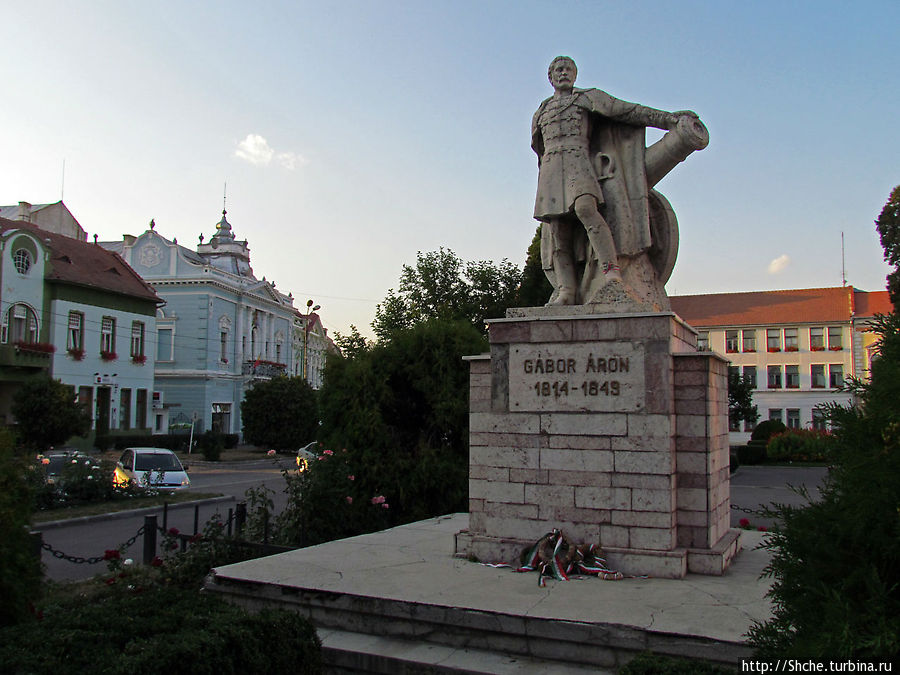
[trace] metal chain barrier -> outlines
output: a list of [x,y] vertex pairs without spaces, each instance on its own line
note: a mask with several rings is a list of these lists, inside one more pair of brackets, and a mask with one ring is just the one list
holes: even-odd
[[750,509],[731,504],[731,509],[740,511],[747,514],[752,515],[762,516],[766,515],[765,512],[759,509]]
[[[87,564],[92,565],[106,560],[105,555],[101,556],[88,557],[74,556],[66,554],[54,548],[46,542],[41,542],[41,548],[49,552],[55,558],[76,564]],[[140,536],[144,534],[145,526],[142,525],[137,531],[134,536],[130,537],[121,548],[116,550],[126,550],[134,544]]]

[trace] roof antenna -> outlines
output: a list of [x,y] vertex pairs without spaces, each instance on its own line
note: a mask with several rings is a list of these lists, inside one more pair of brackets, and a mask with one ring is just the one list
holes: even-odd
[[841,246],[842,268],[842,286],[846,287],[847,283],[845,269],[845,261],[844,238],[844,233],[842,230],[841,235]]

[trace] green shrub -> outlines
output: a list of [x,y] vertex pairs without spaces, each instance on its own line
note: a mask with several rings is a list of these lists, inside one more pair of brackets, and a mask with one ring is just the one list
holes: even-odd
[[240,438],[238,434],[224,434],[224,449],[233,449],[237,447]]
[[783,423],[777,420],[765,420],[757,425],[751,434],[751,441],[762,441],[767,443],[771,436],[777,433],[784,432],[787,428]]
[[202,452],[206,461],[219,461],[224,447],[224,438],[222,434],[212,431],[206,431],[197,438],[197,446]]
[[[39,558],[35,553],[28,527],[31,514],[32,505],[28,474],[32,470],[28,461],[13,454],[13,439],[7,431],[0,431],[0,599],[0,626],[6,626],[29,618],[31,604],[39,594],[42,571]],[[0,656],[0,665],[5,662]]]
[[826,417],[831,423],[835,439],[829,451],[830,471],[817,500],[803,507],[780,505],[766,514],[782,522],[763,543],[772,556],[765,573],[774,579],[769,593],[773,607],[773,618],[750,628],[750,640],[760,658],[815,658],[892,660],[900,650],[900,453],[900,317],[877,317],[874,328],[881,338],[880,357],[872,361],[870,383],[850,382],[850,388],[860,402],[859,406],[826,406]]
[[746,445],[737,447],[737,453],[738,459],[740,464],[751,465],[761,464],[766,458],[766,447],[763,442],[755,441],[751,441]]
[[172,675],[217,675],[221,673],[320,673],[322,668],[320,643],[311,624],[296,613],[283,610],[267,610],[253,614],[208,595],[176,588],[149,588],[140,592],[114,587],[89,602],[76,598],[43,608],[43,620],[0,630],[0,660],[5,672],[43,674],[74,673]]
[[809,461],[820,462],[825,460],[833,443],[833,435],[824,431],[799,429],[790,429],[771,436],[766,447],[766,452],[769,459],[784,461]]

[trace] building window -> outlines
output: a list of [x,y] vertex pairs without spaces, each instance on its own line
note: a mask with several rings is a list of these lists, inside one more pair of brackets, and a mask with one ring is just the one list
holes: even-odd
[[725,344],[727,353],[735,353],[738,351],[739,333],[737,330],[726,330],[725,335]]
[[132,323],[131,346],[131,351],[130,353],[132,357],[144,357],[144,337],[145,327],[143,322],[133,321]]
[[231,403],[212,403],[212,414],[211,427],[214,432],[226,434],[230,433],[231,427],[230,428]]
[[828,344],[829,350],[838,351],[843,349],[842,342],[842,327],[828,327]]
[[115,353],[115,319],[111,317],[103,317],[101,324],[101,339],[100,348],[101,352],[105,352],[111,354]]
[[119,428],[123,430],[130,429],[131,411],[131,389],[127,388],[122,388],[120,394],[120,398],[119,411],[120,415]]
[[223,363],[228,363],[227,354],[227,345],[228,335],[227,331],[220,331],[220,341],[219,339],[220,353],[219,360]]
[[799,371],[799,365],[787,365],[785,368],[785,384],[787,388],[799,388],[800,384]]
[[173,342],[174,332],[172,328],[159,328],[157,332],[157,361],[174,361],[174,344]]
[[15,251],[13,255],[14,266],[17,272],[23,275],[27,274],[32,264],[32,260],[30,252],[26,249],[20,248]]
[[742,352],[756,352],[756,334],[755,330],[742,330]]
[[729,432],[736,432],[740,431],[740,420],[734,420],[729,417]]
[[820,431],[826,431],[826,419],[824,414],[821,410],[813,409],[812,412],[812,429]]
[[281,363],[282,344],[280,343],[276,343],[275,346],[275,360],[277,363]]
[[3,316],[2,325],[0,329],[0,340],[4,343],[11,341],[13,342],[36,343],[38,339],[38,327],[37,316],[33,310],[25,304],[14,304]]
[[786,426],[791,429],[800,429],[800,409],[786,409]]
[[767,329],[766,333],[767,337],[767,352],[777,352],[781,351],[781,329]]
[[767,372],[768,374],[768,389],[781,388],[782,386],[782,370],[781,366],[768,366]]
[[697,347],[698,351],[709,351],[709,331],[700,331],[698,334],[697,343]]
[[755,423],[751,422],[749,421],[751,420],[744,420],[744,432],[751,432],[753,431],[755,427]]
[[786,328],[784,331],[784,345],[785,351],[792,352],[798,351],[799,347],[798,338],[798,328]]
[[769,409],[769,415],[768,419],[774,421],[783,422],[783,409]]
[[67,351],[74,352],[81,352],[84,348],[84,315],[80,312],[70,311],[68,315],[67,344]]
[[748,380],[752,388],[755,389],[757,388],[757,370],[756,366],[743,366],[743,377]]
[[830,386],[832,388],[838,388],[842,387],[844,383],[843,374],[843,366],[840,364],[833,364],[829,366]]
[[728,374],[729,380],[734,377],[740,378],[740,366],[728,366]]
[[825,388],[826,386],[825,366],[820,364],[813,364],[811,367],[811,388]]
[[825,348],[824,328],[820,327],[813,327],[809,329],[810,345],[810,351],[823,351]]

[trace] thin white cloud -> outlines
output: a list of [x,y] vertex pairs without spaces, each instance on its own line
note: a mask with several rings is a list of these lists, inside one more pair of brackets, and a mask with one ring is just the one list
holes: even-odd
[[787,254],[783,254],[770,262],[767,269],[768,273],[773,275],[781,272],[790,264],[791,260]]
[[238,143],[235,153],[236,156],[252,164],[259,166],[264,166],[270,163],[274,154],[274,150],[269,145],[265,138],[256,134],[248,134],[246,138]]
[[248,134],[243,140],[238,143],[234,155],[256,166],[268,166],[274,160],[285,169],[292,170],[306,163],[305,158],[294,152],[276,152],[269,144],[265,138],[257,134]]

